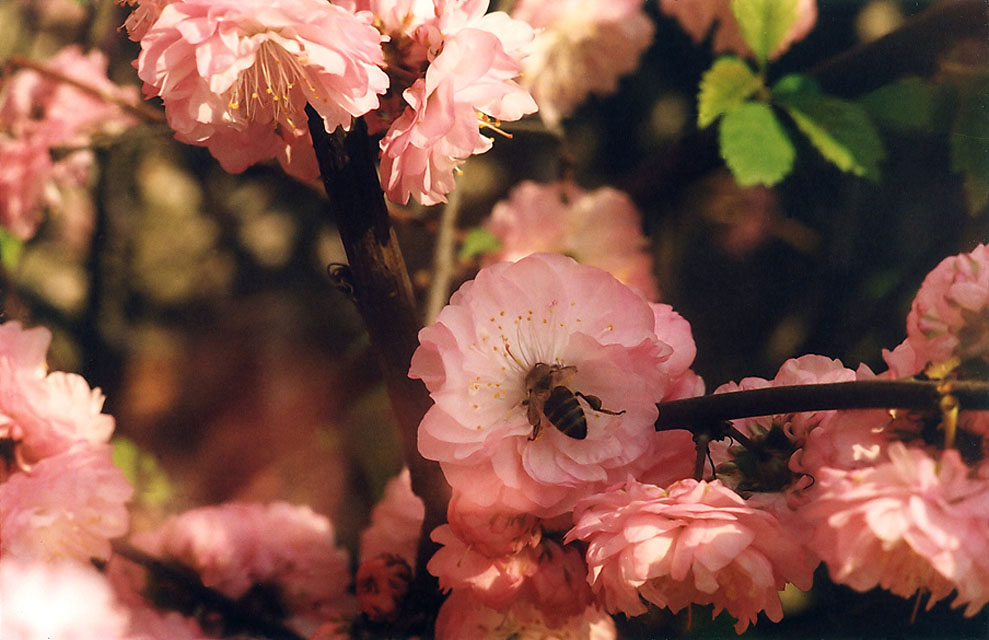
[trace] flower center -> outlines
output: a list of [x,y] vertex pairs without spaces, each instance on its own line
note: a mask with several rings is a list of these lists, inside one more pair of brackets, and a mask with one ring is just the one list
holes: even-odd
[[249,120],[256,120],[261,112],[270,113],[273,124],[285,124],[294,132],[298,132],[299,128],[293,120],[298,110],[293,103],[291,97],[299,82],[304,82],[310,96],[318,97],[316,82],[310,76],[311,72],[300,58],[270,40],[263,41],[256,52],[254,65],[242,72],[237,81],[230,89],[229,108],[236,110],[243,108],[243,115]]

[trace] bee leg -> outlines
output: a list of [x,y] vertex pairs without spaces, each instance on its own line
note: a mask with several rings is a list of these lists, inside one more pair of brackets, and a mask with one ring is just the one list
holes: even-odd
[[593,395],[586,395],[576,390],[575,394],[584,400],[593,410],[611,415],[621,415],[625,413],[625,409],[617,412],[603,409],[601,399]]

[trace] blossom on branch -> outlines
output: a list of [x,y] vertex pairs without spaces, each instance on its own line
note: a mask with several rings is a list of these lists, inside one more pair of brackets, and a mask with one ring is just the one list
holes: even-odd
[[[521,59],[528,54],[533,34],[529,25],[502,12],[486,13],[488,0],[435,0],[433,16],[409,12],[402,22],[404,32],[390,36],[397,41],[403,56],[412,58],[404,67],[425,59],[426,71],[401,93],[406,106],[381,140],[381,181],[387,197],[394,202],[405,204],[410,196],[427,206],[445,201],[445,195],[454,189],[454,173],[469,156],[487,151],[493,144],[491,138],[481,134],[482,127],[500,131],[492,120],[516,120],[537,110],[535,102],[515,79],[521,72]],[[379,11],[390,3],[376,3]]]
[[[635,70],[642,54],[651,42],[655,28],[643,10],[641,0],[558,0],[551,2],[543,0],[520,0],[513,9],[512,16],[529,23],[536,31],[532,54],[523,60],[522,83],[530,92],[538,105],[541,117],[549,127],[556,127],[562,118],[570,116],[589,94],[606,95],[616,91],[618,78]],[[608,55],[601,55],[606,48]]]
[[973,616],[989,599],[989,478],[973,478],[956,450],[948,450],[933,456],[922,450],[895,443],[890,446],[888,462],[857,470],[821,469],[816,473],[815,500],[800,511],[815,532],[808,543],[827,563],[832,580],[863,592],[879,586],[905,598],[920,591],[929,593],[928,608],[957,590],[953,606],[966,605],[965,616]]
[[398,555],[414,570],[416,566],[417,548],[425,515],[425,507],[422,500],[412,492],[410,472],[405,467],[401,473],[390,480],[385,487],[384,494],[371,510],[370,525],[361,533],[359,558],[362,563],[384,553]]
[[734,628],[739,634],[756,621],[759,611],[777,623],[783,617],[778,592],[789,582],[804,590],[811,586],[813,567],[806,563],[798,542],[770,512],[753,507],[717,480],[703,483],[688,478],[665,489],[632,481],[581,501],[574,512],[575,527],[567,534],[567,541],[582,540],[588,544],[587,557],[592,588],[609,613],[622,612],[633,617],[647,611],[642,599],[675,612],[691,604],[714,604],[714,617],[724,609],[738,620]]
[[138,74],[145,83],[145,94],[161,96],[168,120],[180,141],[208,147],[226,170],[237,173],[256,162],[277,157],[287,172],[305,180],[318,176],[307,125],[306,105],[310,104],[322,118],[326,132],[349,127],[352,120],[377,107],[389,81],[382,69],[381,36],[370,24],[370,13],[354,14],[322,0],[185,0],[168,4],[140,40],[142,50],[137,62]]
[[[653,305],[603,271],[555,254],[534,254],[515,263],[500,263],[486,268],[454,294],[433,325],[419,332],[420,345],[413,357],[409,376],[424,380],[434,402],[419,426],[419,450],[426,458],[438,461],[453,488],[470,492],[471,500],[483,505],[495,504],[546,518],[567,513],[578,499],[624,479],[630,465],[646,466],[655,441],[656,402],[680,393],[686,380],[697,380],[689,369],[690,359],[671,345],[692,345],[688,324],[666,322],[668,307]],[[563,404],[578,406],[586,424],[564,425],[585,428],[581,434],[568,434],[546,416]]]
[[626,285],[636,288],[649,300],[656,300],[658,296],[647,239],[642,232],[641,215],[630,198],[621,191],[606,187],[587,192],[568,180],[544,185],[531,181],[523,181],[513,188],[508,198],[496,204],[485,226],[502,243],[499,250],[484,257],[484,265],[504,260],[515,261],[535,252],[554,252],[569,255],[579,262],[606,270]]

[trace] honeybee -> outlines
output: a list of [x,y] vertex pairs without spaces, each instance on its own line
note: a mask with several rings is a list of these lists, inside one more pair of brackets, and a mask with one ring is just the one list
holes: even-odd
[[586,413],[578,400],[583,399],[592,410],[612,415],[622,415],[624,410],[616,412],[603,409],[602,402],[598,397],[571,390],[566,384],[576,371],[576,366],[549,365],[544,363],[536,363],[525,377],[526,398],[522,401],[522,405],[527,407],[527,419],[534,429],[529,440],[534,440],[539,434],[543,415],[554,426],[566,436],[579,440],[586,438],[587,432]]

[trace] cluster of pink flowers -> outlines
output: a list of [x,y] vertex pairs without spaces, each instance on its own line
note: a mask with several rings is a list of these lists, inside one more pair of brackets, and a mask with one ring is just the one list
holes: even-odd
[[321,116],[326,132],[350,128],[352,119],[369,113],[377,127],[388,129],[380,143],[382,183],[389,199],[405,204],[411,195],[424,204],[442,202],[454,186],[454,172],[468,156],[486,151],[493,141],[479,132],[493,119],[514,120],[537,110],[534,101],[515,80],[532,38],[532,28],[499,12],[486,15],[488,0],[437,0],[430,2],[403,0],[350,0],[331,4],[323,0],[234,1],[192,0],[139,0],[125,26],[143,48],[136,65],[148,96],[161,96],[169,122],[180,141],[207,147],[227,171],[238,172],[257,162],[277,158],[287,172],[304,180],[318,176],[305,110],[307,103]]
[[[31,69],[22,69],[6,78],[0,91],[0,225],[20,239],[28,239],[34,235],[45,207],[57,208],[63,205],[62,191],[84,186],[89,178],[94,155],[87,149],[94,135],[118,133],[135,121],[116,103],[136,103],[137,90],[118,87],[107,78],[107,57],[99,51],[84,53],[75,45],[63,49],[44,64],[53,72],[47,75]],[[86,91],[54,76],[62,76],[92,89]],[[53,148],[65,151],[57,161],[52,157]]]
[[513,9],[512,16],[525,21],[537,30],[532,55],[523,60],[523,82],[538,104],[541,117],[548,126],[556,127],[562,118],[568,117],[590,94],[606,95],[616,91],[618,78],[635,70],[642,54],[652,41],[654,26],[643,10],[641,0],[614,0],[607,2],[592,0],[559,0],[552,2],[540,0],[521,0]]
[[500,249],[484,257],[483,264],[487,265],[502,261],[515,261],[536,252],[549,252],[567,254],[582,263],[604,269],[626,285],[636,288],[649,300],[658,300],[658,290],[652,270],[653,264],[648,248],[648,240],[642,232],[640,211],[625,193],[609,187],[604,187],[587,192],[568,180],[546,185],[524,180],[512,189],[508,199],[496,204],[484,226],[501,242]]
[[[659,0],[659,5],[662,12],[676,18],[685,31],[698,43],[704,41],[713,28],[712,48],[715,53],[735,53],[744,57],[752,57],[752,52],[740,33],[732,8],[732,0]],[[776,49],[769,55],[772,60],[784,53],[793,43],[802,39],[811,31],[817,19],[817,0],[798,0],[796,19],[788,32]]]
[[[814,567],[823,560],[835,581],[863,591],[879,586],[906,598],[922,590],[929,594],[928,606],[955,593],[953,603],[972,616],[989,601],[989,412],[962,411],[957,427],[970,445],[964,458],[923,425],[938,416],[881,410],[804,412],[733,420],[734,437],[709,445],[716,479],[691,480],[696,451],[686,431],[653,432],[655,402],[702,393],[704,385],[689,369],[694,353],[688,324],[667,306],[653,304],[601,271],[557,255],[539,254],[485,268],[457,292],[432,326],[422,330],[409,375],[423,379],[435,403],[419,426],[420,453],[440,464],[454,491],[446,524],[431,533],[442,546],[427,565],[450,595],[440,614],[439,637],[454,637],[468,629],[550,629],[584,638],[603,612],[640,615],[649,603],[677,612],[691,604],[708,604],[735,617],[739,634],[763,614],[775,622],[784,614],[778,594],[787,584],[810,589]],[[929,364],[958,361],[950,376],[970,375],[966,364],[986,359],[989,253],[982,244],[971,253],[946,260],[927,276],[907,323],[913,374]],[[773,380],[749,378],[717,388],[717,392],[880,379],[865,366],[854,372],[835,359],[810,355],[786,361]],[[576,434],[569,421],[582,412],[587,427]]]

